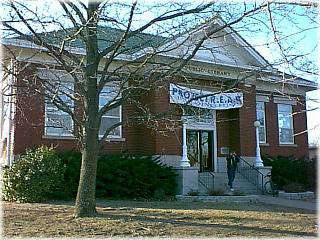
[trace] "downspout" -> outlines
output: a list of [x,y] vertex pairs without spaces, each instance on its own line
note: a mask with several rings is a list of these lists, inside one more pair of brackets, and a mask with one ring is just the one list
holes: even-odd
[[[2,64],[4,63],[0,63],[0,140],[2,144],[3,136],[3,130],[4,118],[4,114],[3,109],[4,111],[3,94],[3,81],[4,81],[3,77]],[[1,148],[1,152],[0,154],[2,154],[2,145]]]
[[9,108],[8,115],[8,122],[9,122],[8,126],[7,145],[7,153],[6,151],[7,157],[6,155],[7,161],[7,166],[11,166],[12,164],[12,138],[12,129],[13,118],[12,114],[13,104],[13,92],[14,74],[14,68],[13,59],[11,59],[10,64],[10,69],[11,73],[8,81],[8,85],[9,89],[8,94],[9,94],[8,101],[8,110]]
[[3,133],[4,115],[4,111],[3,94],[3,83],[4,79],[3,68],[3,63],[0,63],[0,151],[1,167],[4,163],[3,154],[3,149],[5,144],[4,143]]

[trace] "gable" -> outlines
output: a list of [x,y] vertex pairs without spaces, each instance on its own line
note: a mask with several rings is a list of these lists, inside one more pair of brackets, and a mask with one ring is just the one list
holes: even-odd
[[[239,67],[269,67],[270,65],[257,51],[238,34],[230,28],[226,28],[219,31],[203,42],[203,43],[195,55],[191,60],[215,64]],[[220,22],[217,21],[208,25],[204,25],[197,29],[176,38],[160,47],[157,51],[162,51],[164,56],[176,58],[187,58],[191,54],[195,47],[203,37],[206,32],[209,28],[217,29],[224,25]]]
[[[261,55],[236,32],[232,28],[228,27],[221,30],[203,42],[201,47],[191,60],[202,62],[239,67],[265,67],[270,65]],[[226,24],[219,18],[214,21],[202,25],[195,29],[176,37],[172,40],[162,36],[145,33],[140,33],[129,38],[121,48],[122,54],[130,56],[133,60],[137,58],[142,57],[151,50],[156,49],[162,53],[159,55],[175,58],[181,58],[187,56],[191,53],[198,41],[204,36],[205,32],[208,28],[220,28]],[[45,33],[39,35],[44,38],[52,44],[59,45],[66,40],[65,46],[73,48],[84,49],[84,43],[79,39],[74,37],[75,31],[74,27],[69,29],[61,30]],[[121,38],[124,32],[123,30],[109,27],[98,26],[98,42],[100,50],[110,46]]]

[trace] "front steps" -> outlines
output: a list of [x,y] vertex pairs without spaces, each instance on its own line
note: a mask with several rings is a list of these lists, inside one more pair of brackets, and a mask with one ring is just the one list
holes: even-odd
[[[261,194],[261,190],[256,186],[243,177],[238,173],[236,173],[236,176],[234,182],[234,191],[248,195],[257,194]],[[220,173],[212,173],[214,176],[213,187],[212,185],[211,191],[219,191],[225,193],[230,193],[229,188],[227,185],[228,180],[227,178],[227,174],[226,172],[222,172]],[[204,195],[208,195],[208,191],[199,181],[199,190],[199,194]],[[200,181],[205,178],[205,177],[204,173],[199,173],[199,180]]]
[[237,196],[205,196],[207,195],[199,196],[190,196],[176,195],[176,197],[177,201],[190,202],[207,202],[226,203],[258,203],[259,201],[259,195],[255,195]]

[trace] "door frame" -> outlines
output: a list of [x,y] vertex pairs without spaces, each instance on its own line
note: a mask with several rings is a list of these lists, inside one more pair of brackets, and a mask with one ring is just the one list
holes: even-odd
[[[214,146],[213,140],[214,136],[214,132],[211,130],[203,130],[187,129],[187,139],[189,134],[192,132],[194,135],[195,133],[197,145],[197,157],[199,165],[199,172],[205,172],[210,171],[210,172],[214,171],[214,150],[213,152]],[[206,163],[210,165],[210,168],[208,165],[206,169],[205,168],[205,161],[208,161],[203,158],[203,134],[207,133],[209,138],[213,139],[209,142],[208,140],[208,151],[210,148],[211,152],[207,151],[210,156],[211,161],[210,161]],[[186,146],[189,148],[189,145]]]
[[218,172],[217,165],[217,140],[216,121],[216,110],[212,110],[212,121],[206,121],[208,122],[202,121],[198,121],[198,119],[194,116],[189,116],[191,115],[186,116],[182,116],[181,119],[185,122],[186,130],[194,130],[213,131],[213,162],[214,172]]

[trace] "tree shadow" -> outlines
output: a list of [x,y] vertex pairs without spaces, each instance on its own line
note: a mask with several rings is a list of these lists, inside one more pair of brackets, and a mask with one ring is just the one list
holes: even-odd
[[[145,209],[164,209],[169,211],[172,210],[206,210],[210,209],[215,210],[224,210],[254,212],[258,211],[261,212],[270,212],[293,213],[312,214],[316,214],[316,211],[312,210],[293,208],[295,207],[287,207],[278,205],[274,205],[263,203],[226,203],[204,202],[193,202],[171,201],[149,201],[123,200],[101,199],[96,199],[97,207],[107,208],[128,209],[138,208]],[[44,204],[61,205],[74,206],[75,202],[74,200],[57,200],[53,201],[49,201],[42,203]]]
[[313,214],[317,212],[311,210],[299,209],[291,207],[286,207],[277,205],[273,205],[262,203],[225,203],[203,202],[191,202],[169,201],[135,201],[131,201],[123,200],[125,201],[109,200],[103,200],[99,199],[97,202],[97,206],[101,207],[132,208],[160,209],[175,210],[203,210],[207,209],[220,210],[243,211],[254,211],[271,212],[294,213],[306,213]]
[[[170,219],[158,216],[162,214],[147,213],[149,215],[137,215],[121,214],[117,214],[109,212],[108,213],[102,212],[97,215],[98,218],[105,218],[130,222],[131,221],[137,221],[141,222],[146,223],[170,224],[176,226],[190,227],[190,228],[194,227],[198,227],[206,229],[219,228],[227,229],[231,231],[231,230],[235,230],[253,235],[254,235],[253,231],[257,233],[256,235],[261,236],[261,233],[272,234],[286,235],[297,236],[311,236],[315,237],[318,234],[307,232],[301,231],[285,230],[265,227],[249,226],[245,226],[240,224],[238,225],[232,225],[217,223],[201,223],[194,221],[189,221],[194,218],[182,217],[178,218],[174,219],[175,218],[170,217]],[[252,219],[252,221],[260,221],[259,220]],[[231,217],[229,222],[233,222]]]

